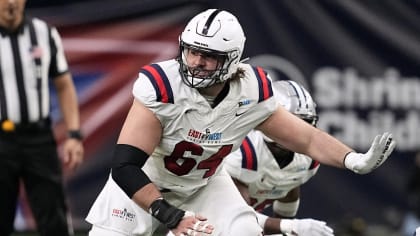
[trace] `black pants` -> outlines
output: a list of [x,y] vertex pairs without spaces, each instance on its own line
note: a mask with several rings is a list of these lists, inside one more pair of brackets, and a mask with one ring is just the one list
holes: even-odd
[[52,131],[49,127],[38,130],[20,131],[13,133],[2,133],[0,130],[0,236],[8,236],[14,231],[13,226],[15,215],[19,189],[20,180],[23,181],[28,200],[36,222],[38,231],[41,236],[69,236],[66,214],[67,210],[62,181],[62,176],[61,163],[58,158],[56,142]]

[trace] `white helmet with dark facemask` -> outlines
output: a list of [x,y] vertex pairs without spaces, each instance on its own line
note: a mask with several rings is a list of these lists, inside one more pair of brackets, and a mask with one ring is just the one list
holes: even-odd
[[[316,126],[318,120],[318,116],[316,110],[316,104],[313,100],[309,92],[301,85],[294,81],[290,80],[280,80],[272,83],[273,90],[275,99],[287,110],[313,126]],[[264,139],[269,142],[274,142],[271,139],[264,135]]]
[[310,124],[316,126],[318,119],[316,109],[316,105],[312,98],[310,94],[305,88],[294,81],[290,80],[284,80],[280,81],[273,82],[274,93],[276,100],[280,102],[286,109],[295,115],[299,117]]
[[[178,59],[180,66],[180,72],[183,80],[188,86],[196,88],[203,88],[228,80],[237,70],[244,47],[245,39],[243,30],[236,17],[230,13],[226,11],[215,9],[209,9],[199,14],[191,19],[180,36],[180,55]],[[207,71],[207,76],[198,75],[203,71],[198,68],[192,68],[187,65],[186,54],[190,49],[195,50],[205,55],[217,57],[219,62],[215,71]]]

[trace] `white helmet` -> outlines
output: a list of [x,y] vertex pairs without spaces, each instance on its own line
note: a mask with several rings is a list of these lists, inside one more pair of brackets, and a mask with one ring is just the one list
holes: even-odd
[[[273,93],[276,100],[287,110],[313,126],[316,126],[318,119],[316,108],[316,104],[313,100],[309,92],[301,85],[294,81],[290,80],[281,80],[272,82]],[[263,137],[265,141],[272,144],[274,146],[269,146],[270,150],[274,153],[280,151],[281,145],[275,144],[273,140],[262,133]],[[277,151],[273,151],[273,147],[277,146]],[[277,155],[281,156],[280,154]]]
[[[181,34],[179,39],[180,43],[180,55],[178,59],[180,66],[180,72],[183,80],[189,87],[204,88],[227,80],[236,72],[244,48],[245,38],[242,28],[236,17],[230,13],[226,11],[215,9],[208,9],[192,18],[187,25]],[[191,71],[187,64],[185,54],[189,48],[208,54],[223,58],[215,71],[211,72],[207,77],[198,76],[194,75],[198,72]]]
[[318,119],[316,108],[316,104],[313,100],[309,92],[302,86],[296,82],[291,80],[281,80],[279,81],[275,81],[272,86],[274,90],[274,95],[277,101],[281,104],[290,112],[294,114],[314,126],[316,126]]

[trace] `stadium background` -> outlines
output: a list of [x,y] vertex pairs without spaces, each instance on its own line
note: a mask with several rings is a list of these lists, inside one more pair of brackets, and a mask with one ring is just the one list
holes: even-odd
[[[27,12],[56,26],[61,34],[80,99],[82,129],[85,135],[86,162],[75,174],[66,173],[66,189],[75,230],[83,235],[88,226],[83,219],[107,178],[112,149],[122,123],[132,99],[131,86],[142,65],[176,56],[178,51],[178,35],[189,18],[207,8],[221,8],[229,10],[237,16],[242,24],[247,37],[244,57],[250,57],[250,62],[265,66],[275,79],[291,78],[303,83],[312,93],[317,102],[320,115],[320,127],[360,151],[366,151],[374,135],[384,130],[389,130],[395,134],[398,144],[395,154],[381,168],[368,175],[360,176],[323,165],[316,176],[303,186],[303,195],[298,217],[311,217],[327,221],[335,230],[337,235],[363,235],[357,231],[365,231],[366,235],[398,235],[404,215],[408,211],[406,185],[408,176],[413,167],[413,155],[420,147],[419,131],[420,119],[420,82],[419,78],[420,50],[420,2],[409,0],[394,1],[332,0],[309,1],[305,0],[232,0],[228,1],[184,0],[123,0],[119,1],[103,0],[57,1],[28,0]],[[24,196],[22,194],[16,225],[20,232],[29,232],[35,227]],[[62,140],[65,134],[55,100],[52,104],[57,137]]]

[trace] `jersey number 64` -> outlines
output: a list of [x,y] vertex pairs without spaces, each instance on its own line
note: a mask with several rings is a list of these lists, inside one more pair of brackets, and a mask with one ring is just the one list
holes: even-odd
[[179,176],[186,175],[197,165],[197,169],[208,169],[203,176],[203,178],[207,178],[213,175],[220,164],[227,155],[231,152],[233,144],[223,146],[214,154],[208,158],[203,160],[197,164],[197,162],[194,158],[188,157],[184,157],[184,153],[187,151],[196,156],[201,156],[204,150],[200,145],[186,141],[182,141],[175,145],[175,147],[171,155],[164,157],[165,168],[166,168],[173,173]]

